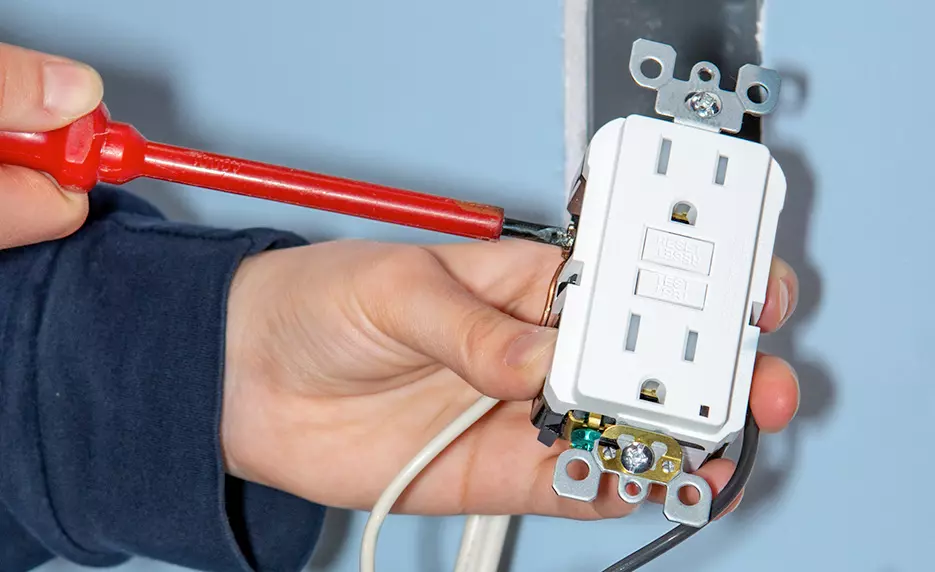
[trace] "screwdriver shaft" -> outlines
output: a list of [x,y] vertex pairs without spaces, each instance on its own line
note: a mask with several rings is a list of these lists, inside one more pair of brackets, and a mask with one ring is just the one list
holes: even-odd
[[148,141],[131,125],[113,121],[103,103],[97,110],[67,126],[51,132],[35,133],[0,132],[0,164],[28,167],[48,174],[67,190],[88,192],[99,183],[120,185],[140,177],[151,178],[297,205],[474,239],[499,240],[504,218],[502,208],[308,172]]
[[334,212],[476,239],[495,240],[500,236],[504,212],[497,207],[418,193],[411,191],[277,166],[157,143],[147,143],[141,176]]

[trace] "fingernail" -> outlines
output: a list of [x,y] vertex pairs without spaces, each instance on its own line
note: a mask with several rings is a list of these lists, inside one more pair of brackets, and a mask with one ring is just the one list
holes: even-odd
[[524,335],[513,341],[506,354],[505,361],[508,366],[515,369],[525,369],[534,363],[537,359],[554,346],[557,336],[557,331],[553,329],[543,329],[532,333]]
[[78,63],[65,61],[48,61],[43,66],[43,105],[48,112],[67,119],[76,119],[92,111],[100,103],[103,93],[103,83],[98,73],[90,67]]
[[784,279],[780,278],[779,281],[779,288],[780,308],[781,314],[780,325],[784,323],[788,317],[789,313],[790,295],[790,290],[788,285]]
[[797,373],[795,369],[789,364],[789,369],[796,384],[796,392],[797,402],[795,410],[792,416],[793,420],[795,418],[799,410],[801,403],[801,388],[799,378]]

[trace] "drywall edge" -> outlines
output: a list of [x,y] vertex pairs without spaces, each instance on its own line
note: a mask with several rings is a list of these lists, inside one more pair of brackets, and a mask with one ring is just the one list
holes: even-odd
[[563,31],[564,53],[564,140],[565,156],[564,177],[567,190],[572,184],[587,144],[588,124],[588,68],[589,62],[588,43],[589,0],[564,0],[564,22]]

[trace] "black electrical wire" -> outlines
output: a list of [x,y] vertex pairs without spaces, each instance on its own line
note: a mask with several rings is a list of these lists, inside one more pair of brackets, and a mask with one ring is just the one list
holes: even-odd
[[[733,502],[738,498],[750,476],[755,462],[758,447],[759,429],[753,417],[752,412],[748,409],[745,423],[740,456],[732,477],[713,501],[709,523],[722,515]],[[679,525],[645,546],[607,568],[602,572],[630,572],[634,571],[670,550],[702,529],[685,525]]]
[[564,247],[570,246],[570,239],[566,229],[554,226],[550,226],[541,224],[506,218],[503,222],[501,233],[501,237],[506,238],[517,238]]

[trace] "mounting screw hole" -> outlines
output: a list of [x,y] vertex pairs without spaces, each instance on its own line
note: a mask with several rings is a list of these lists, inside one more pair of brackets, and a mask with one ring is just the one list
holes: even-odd
[[625,491],[629,496],[634,497],[640,494],[642,490],[640,484],[634,481],[629,481],[625,487]]
[[655,79],[661,76],[662,72],[662,63],[653,58],[646,58],[640,65],[640,72],[648,79]]
[[678,491],[678,498],[681,503],[686,506],[695,506],[700,501],[701,493],[699,489],[694,484],[683,484]]
[[699,69],[697,73],[698,78],[702,81],[705,82],[711,81],[713,78],[713,72],[708,68],[704,68]]
[[765,85],[756,83],[747,88],[747,97],[755,104],[762,104],[766,102],[769,97],[769,92]]
[[586,462],[579,459],[574,459],[566,465],[565,469],[568,476],[575,481],[581,481],[587,478],[590,473],[590,467]]

